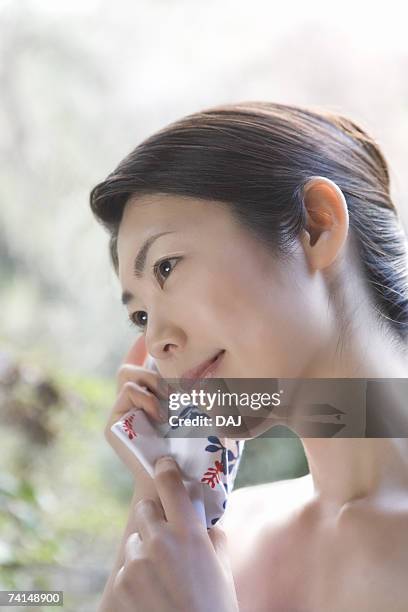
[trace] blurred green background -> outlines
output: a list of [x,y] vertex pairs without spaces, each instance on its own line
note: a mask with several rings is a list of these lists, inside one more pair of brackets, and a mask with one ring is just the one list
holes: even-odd
[[[210,0],[203,5],[185,0],[123,2],[120,7],[105,0],[74,0],[64,5],[46,0],[0,0],[0,433],[0,589],[63,589],[66,612],[87,612],[95,610],[126,520],[131,493],[131,477],[102,438],[105,421],[114,401],[116,370],[136,335],[129,328],[120,299],[120,286],[109,264],[107,236],[91,216],[88,203],[89,192],[139,141],[171,121],[210,105],[251,99],[317,105],[347,114],[374,135],[389,160],[394,198],[406,228],[408,128],[408,51],[401,9],[391,2],[380,8],[364,3],[342,2],[330,15],[322,2],[281,6],[278,13],[267,0],[256,0],[249,5]],[[300,442],[296,437],[259,438],[247,442],[235,487],[301,476],[309,471]]]
[[[105,416],[115,397],[115,383],[105,378],[72,374],[49,363],[39,363],[8,351],[0,354],[0,396],[2,412],[1,436],[2,442],[2,468],[0,474],[0,582],[2,589],[51,589],[64,590],[64,610],[94,610],[113,561],[113,555],[126,522],[132,490],[132,480],[127,470],[106,443],[102,434]],[[296,437],[284,438],[276,437],[247,441],[235,483],[237,487],[305,474],[308,470],[300,442]]]

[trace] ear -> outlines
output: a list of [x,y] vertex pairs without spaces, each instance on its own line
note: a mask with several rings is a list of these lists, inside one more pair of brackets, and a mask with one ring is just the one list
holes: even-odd
[[349,225],[349,218],[347,204],[343,194],[339,187],[329,179],[317,176],[310,179],[304,187],[303,198],[307,216],[306,229],[302,230],[300,238],[304,251],[310,266],[314,270],[321,270],[333,263],[346,241]]

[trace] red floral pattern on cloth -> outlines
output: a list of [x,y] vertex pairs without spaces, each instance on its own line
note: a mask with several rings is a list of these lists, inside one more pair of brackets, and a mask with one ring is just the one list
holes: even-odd
[[206,483],[214,489],[215,485],[220,482],[219,474],[224,473],[223,466],[221,462],[216,460],[214,464],[216,467],[209,467],[202,478],[201,477],[201,482]]
[[137,433],[134,431],[133,426],[134,414],[132,414],[123,421],[122,420],[123,428],[125,432],[131,440],[136,437],[137,437]]

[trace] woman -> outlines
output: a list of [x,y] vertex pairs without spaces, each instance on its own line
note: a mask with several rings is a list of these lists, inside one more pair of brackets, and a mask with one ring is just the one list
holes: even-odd
[[[134,324],[143,331],[146,348],[155,359],[161,377],[181,377],[185,371],[223,352],[214,376],[221,378],[406,378],[407,367],[408,304],[406,239],[390,196],[388,166],[376,142],[355,123],[337,114],[287,105],[255,102],[211,108],[176,121],[144,141],[91,193],[91,210],[110,232],[110,254],[123,291],[122,299]],[[136,490],[129,519],[112,573],[105,589],[101,610],[211,610],[326,612],[408,610],[408,441],[396,436],[390,438],[301,437],[311,473],[302,478],[241,489],[233,493],[221,528],[207,535],[184,527],[192,517],[175,469],[169,467],[156,483],[140,470],[135,471]],[[119,395],[107,425],[134,405],[156,412],[157,378],[137,366],[127,365],[119,371]],[[177,528],[164,511],[179,500],[185,515]],[[401,405],[390,398],[384,406],[386,421],[401,413]],[[184,571],[170,577],[168,569],[177,559]],[[170,480],[178,491],[170,500]],[[135,504],[139,498],[151,498],[154,502]],[[135,541],[134,531],[140,533],[143,543]]]

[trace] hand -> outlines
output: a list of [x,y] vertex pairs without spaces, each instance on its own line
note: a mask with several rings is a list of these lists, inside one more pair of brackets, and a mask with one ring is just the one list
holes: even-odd
[[104,431],[105,438],[120,458],[135,475],[146,479],[150,478],[135,456],[111,431],[111,426],[122,418],[124,414],[131,410],[142,410],[152,419],[161,422],[162,415],[159,398],[169,398],[160,382],[164,381],[158,373],[138,365],[144,361],[145,354],[143,336],[137,340],[128,353],[117,373],[117,389],[118,395],[109,415]]
[[117,386],[118,396],[112,408],[107,421],[105,429],[105,436],[109,442],[111,433],[110,428],[117,421],[127,412],[132,409],[137,410],[144,410],[148,416],[160,422],[162,416],[159,398],[168,398],[168,396],[160,385],[161,378],[159,374],[146,368],[136,365],[125,363],[119,368],[117,376]]
[[126,542],[125,562],[116,576],[113,586],[113,595],[118,604],[117,609],[125,612],[239,612],[233,579],[228,557],[226,535],[218,525],[208,531],[200,520],[184,486],[177,462],[160,459],[156,464],[154,481],[160,502],[149,499],[141,499],[135,507],[135,522],[139,531],[130,535]]

